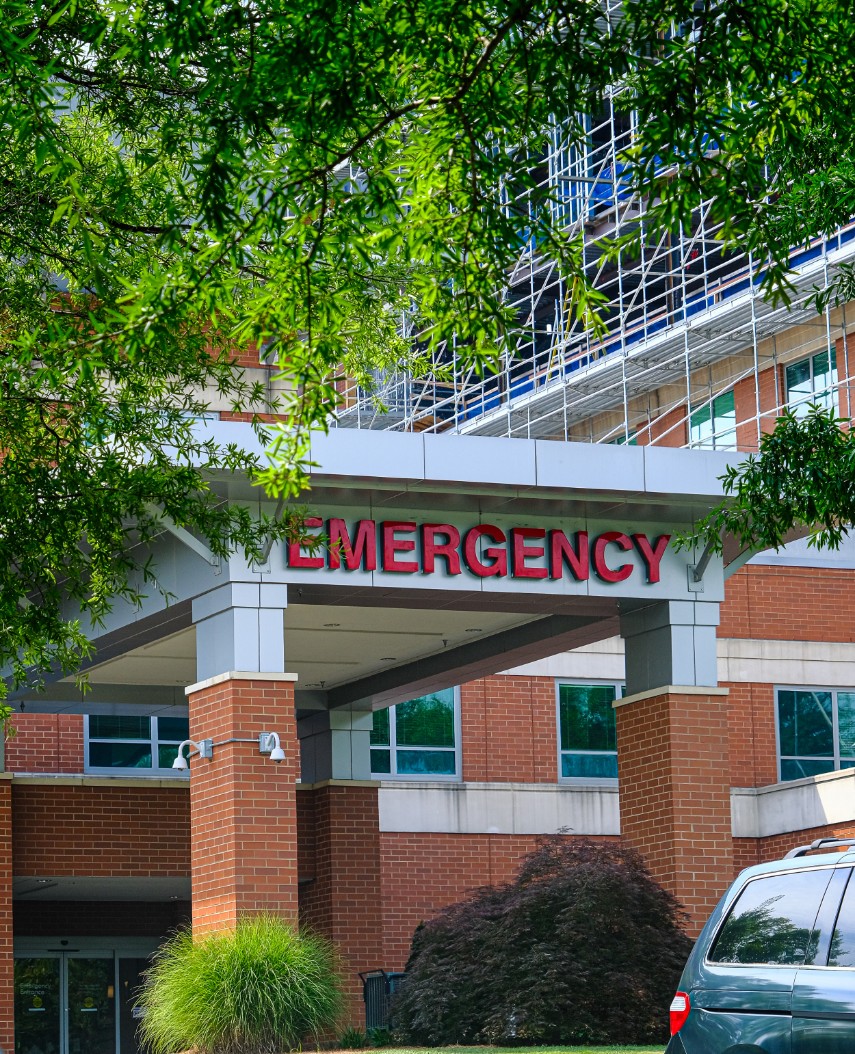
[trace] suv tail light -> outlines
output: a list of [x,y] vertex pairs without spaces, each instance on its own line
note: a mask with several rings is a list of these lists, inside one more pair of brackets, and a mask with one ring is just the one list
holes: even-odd
[[690,1002],[688,993],[678,991],[675,995],[670,1006],[670,1029],[671,1035],[677,1034],[685,1023],[689,1015],[690,1009]]

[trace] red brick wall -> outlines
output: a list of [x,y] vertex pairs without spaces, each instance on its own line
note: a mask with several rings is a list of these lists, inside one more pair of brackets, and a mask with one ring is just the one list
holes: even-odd
[[840,337],[835,342],[838,377],[842,382],[839,388],[839,412],[841,417],[850,417],[853,409],[852,382],[847,383],[842,379],[855,373],[855,341],[851,335],[847,338]]
[[757,839],[734,838],[735,857],[740,861],[740,868],[753,864],[782,858],[787,852],[796,847],[809,844],[817,839],[825,837],[846,837],[855,836],[855,820],[854,822],[819,827]]
[[490,677],[464,685],[461,689],[461,734],[464,781],[555,783],[558,777],[556,697],[554,679],[539,677]]
[[134,876],[184,876],[189,874],[189,797],[186,788],[150,788],[82,785],[68,786],[32,785],[15,783],[12,793],[14,866],[16,876]]
[[617,707],[618,762],[622,837],[640,851],[653,875],[682,902],[690,917],[689,931],[696,934],[732,878],[733,860],[730,819],[730,783],[727,759],[729,734],[726,695],[674,693],[645,698]]
[[359,973],[383,968],[383,922],[380,895],[380,843],[377,786],[349,786],[332,784],[297,792],[298,844],[306,842],[300,853],[299,890],[300,923],[334,942],[341,956],[351,1022],[361,1026],[364,1021],[362,989]]
[[[298,774],[299,758],[294,711],[294,681],[260,678],[256,680],[235,679],[218,682],[189,696],[190,736],[197,742],[207,737],[218,742],[213,760],[195,760],[190,785],[192,829],[191,861],[194,934],[235,926],[239,915],[272,911],[297,920],[297,886],[295,782]],[[263,731],[277,731],[287,759],[276,765],[258,751],[258,734]]]
[[654,445],[670,447],[683,447],[687,441],[686,411],[684,406],[679,406],[652,419],[647,426],[638,426],[636,437],[638,445]]
[[741,638],[841,642],[855,642],[855,621],[841,616],[841,612],[848,612],[855,589],[855,570],[803,567],[783,567],[768,565],[746,566],[726,582],[726,600],[721,609],[721,623],[717,635],[722,638]]
[[413,933],[419,923],[429,918],[440,909],[463,898],[471,891],[485,885],[507,882],[516,874],[523,856],[537,848],[537,836],[446,834],[383,833],[380,837],[381,863],[380,898],[382,902],[383,966],[387,969],[403,969],[408,957]]
[[741,682],[732,682],[725,685],[729,690],[728,713],[731,785],[738,787],[755,787],[777,782],[777,761],[773,686],[768,684]]
[[83,719],[81,715],[53,714],[24,714],[15,714],[12,720],[16,734],[7,740],[5,746],[5,763],[7,771],[27,773],[82,773],[84,768]]

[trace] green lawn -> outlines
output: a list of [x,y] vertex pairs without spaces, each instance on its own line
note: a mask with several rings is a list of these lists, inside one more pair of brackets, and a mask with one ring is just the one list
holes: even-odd
[[[662,1046],[618,1046],[528,1047],[449,1046],[438,1048],[382,1048],[381,1054],[662,1054],[663,1050]],[[369,1054],[369,1049],[361,1054]]]

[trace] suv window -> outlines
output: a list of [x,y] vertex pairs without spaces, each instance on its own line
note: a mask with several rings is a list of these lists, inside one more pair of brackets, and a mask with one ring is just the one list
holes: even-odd
[[839,910],[831,943],[828,961],[828,966],[845,967],[855,967],[855,883],[850,879]]
[[737,899],[709,954],[710,962],[742,964],[799,965],[812,961],[819,939],[815,926],[818,910],[832,873],[832,869],[817,869],[808,871],[772,875],[749,882]]

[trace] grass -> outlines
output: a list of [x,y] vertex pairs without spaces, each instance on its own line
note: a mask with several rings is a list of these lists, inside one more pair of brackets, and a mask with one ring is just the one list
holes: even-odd
[[[557,1046],[534,1046],[502,1047],[480,1046],[450,1046],[438,1048],[402,1048],[394,1047],[382,1048],[381,1054],[663,1054],[663,1046],[575,1046],[571,1047]],[[370,1054],[370,1047],[358,1054]]]

